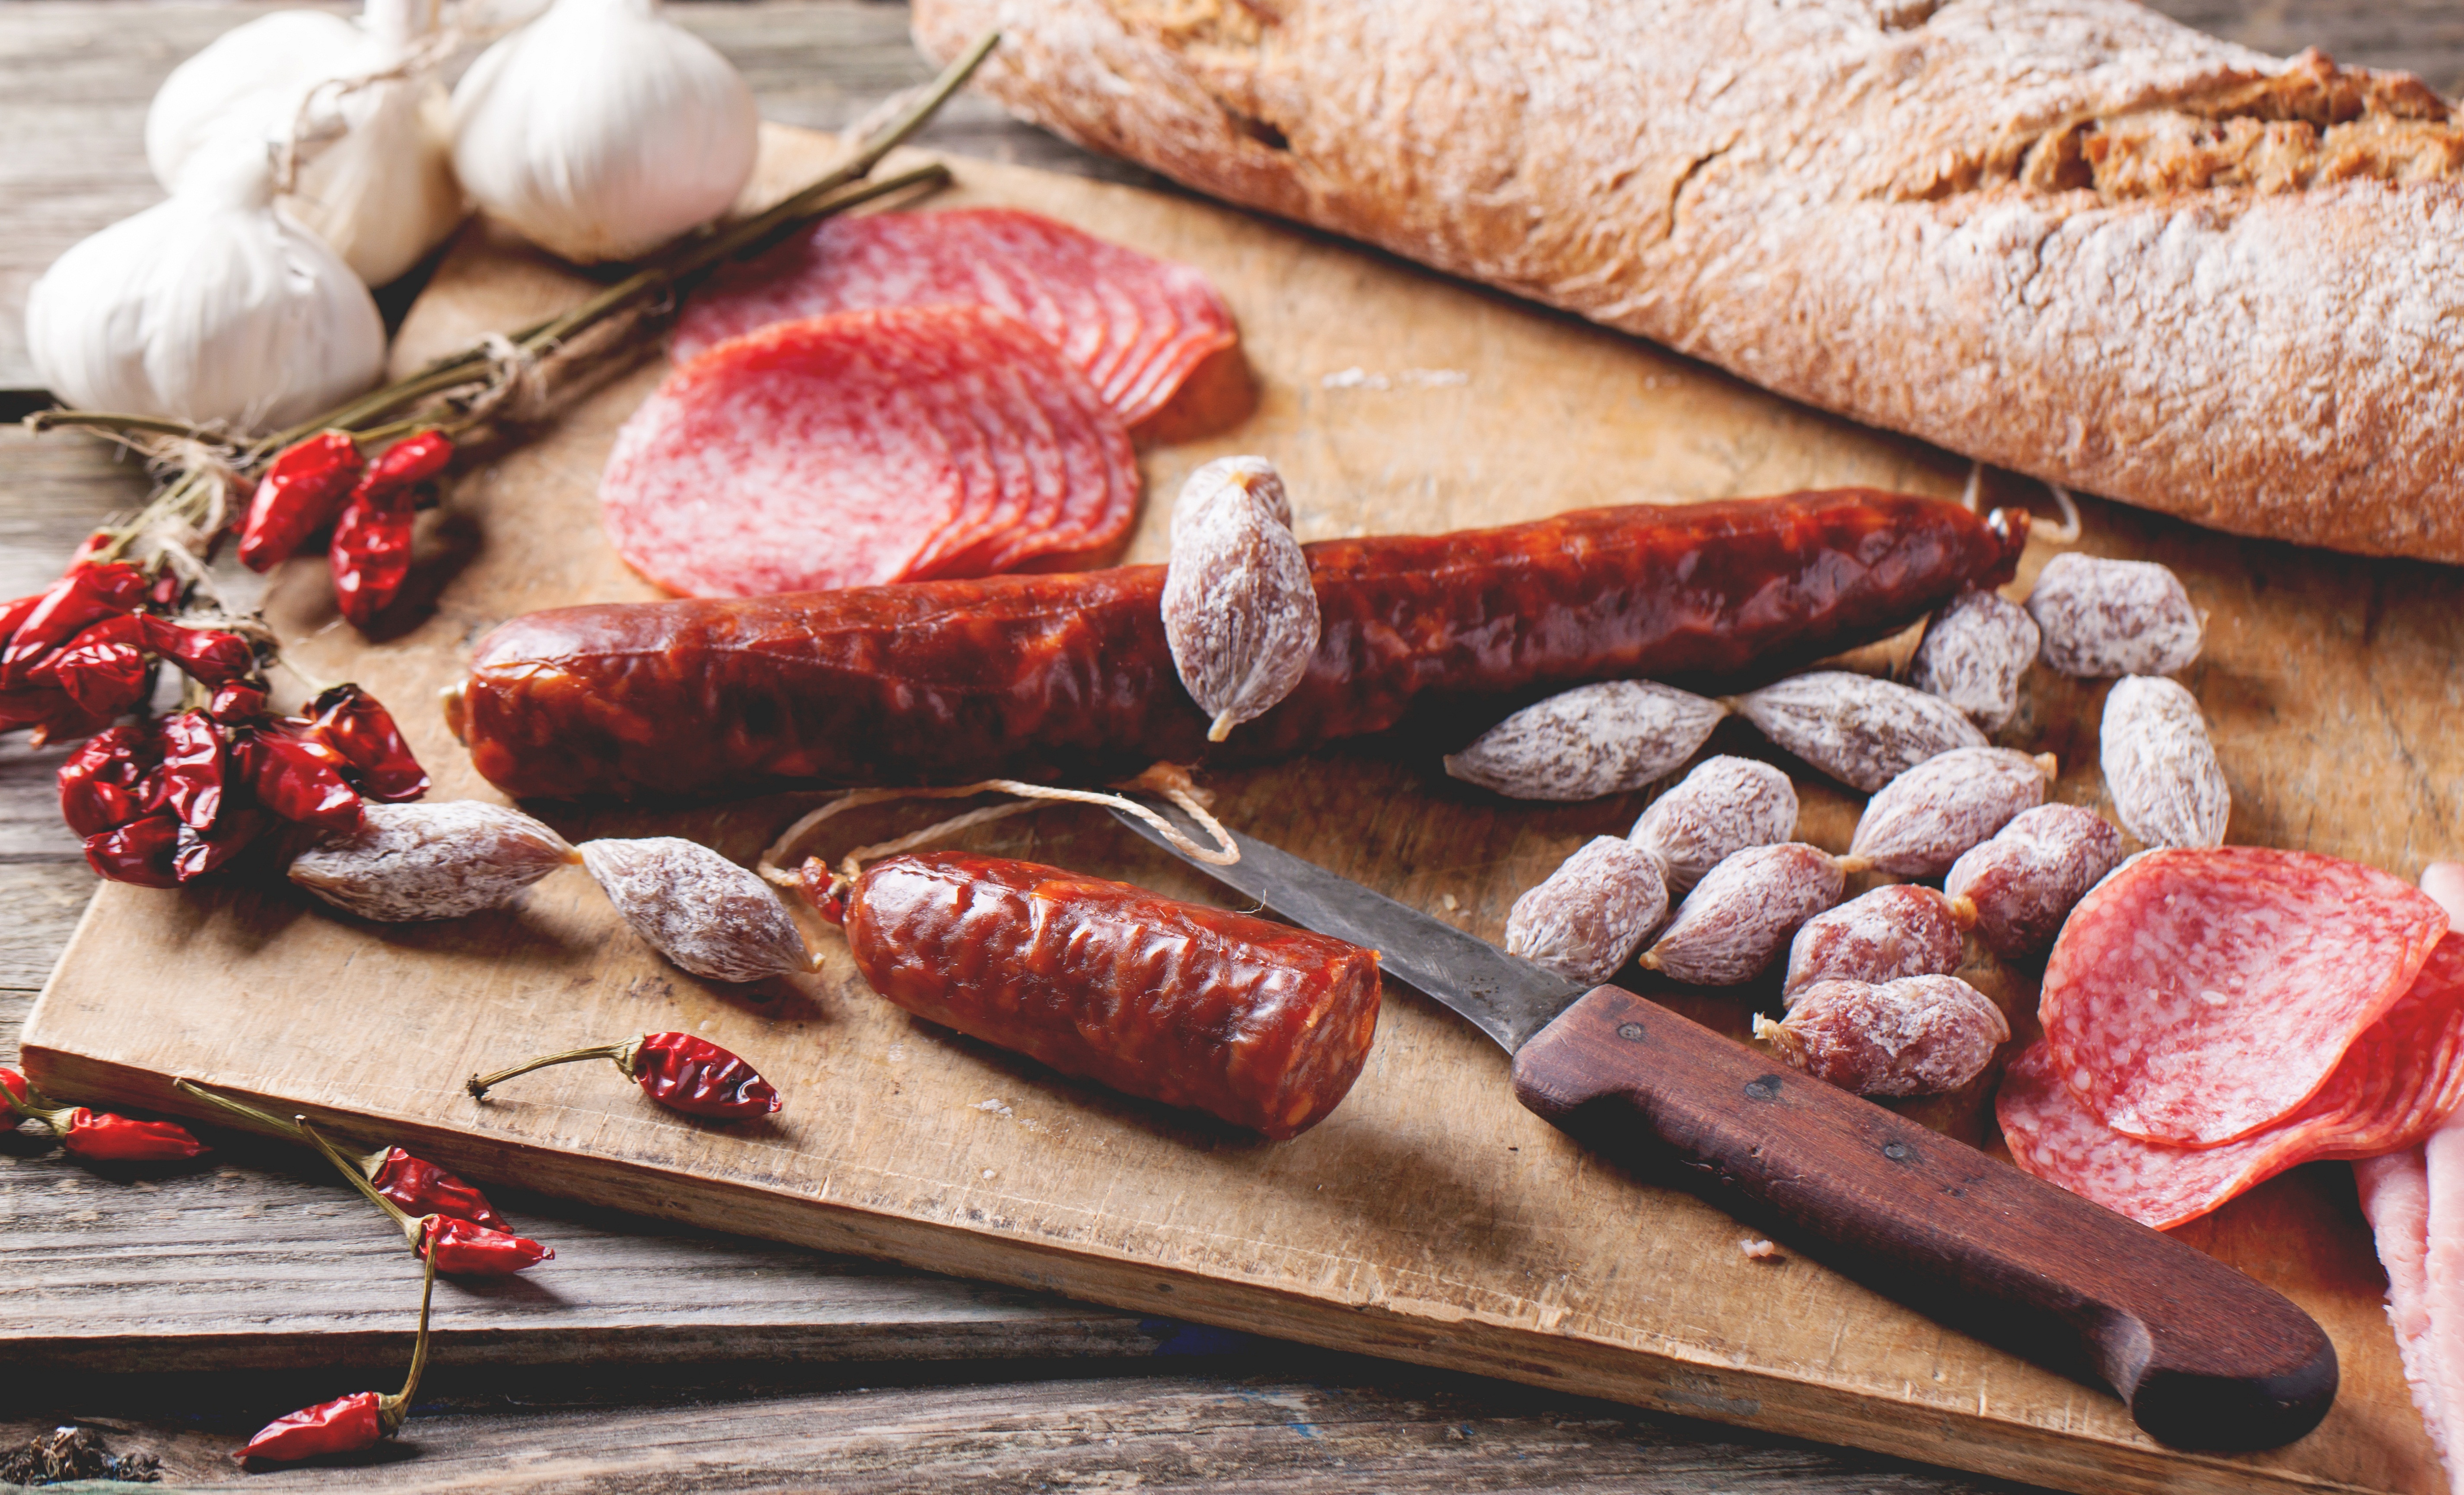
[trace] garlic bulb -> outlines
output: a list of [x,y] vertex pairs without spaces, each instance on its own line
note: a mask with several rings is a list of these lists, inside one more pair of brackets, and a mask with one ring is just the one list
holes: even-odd
[[408,270],[461,221],[465,208],[450,161],[450,104],[434,77],[415,76],[357,82],[401,65],[413,43],[432,28],[432,0],[371,0],[360,24],[321,11],[276,11],[227,33],[175,69],[153,99],[145,126],[148,163],[165,188],[177,189],[183,173],[203,153],[256,151],[297,136],[298,170],[280,205],[322,238],[371,286],[386,284]]
[[275,208],[271,162],[218,151],[200,158],[171,198],[72,246],[31,289],[26,331],[33,363],[54,393],[74,406],[208,424],[223,421],[238,431],[293,425],[374,385],[384,369],[386,336],[370,292],[328,246]]
[[749,178],[756,155],[759,121],[750,90],[715,49],[659,16],[655,0],[557,0],[542,16],[485,52],[457,85],[452,98],[453,162],[458,177],[481,208],[540,246],[576,263],[634,258],[726,210]]

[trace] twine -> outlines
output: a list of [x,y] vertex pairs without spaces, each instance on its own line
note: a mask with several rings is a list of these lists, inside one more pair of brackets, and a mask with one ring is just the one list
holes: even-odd
[[1119,793],[1066,788],[999,778],[949,788],[873,788],[849,791],[805,814],[781,832],[755,866],[759,874],[776,886],[792,889],[802,886],[799,872],[788,865],[816,827],[849,809],[905,799],[954,799],[997,792],[1016,797],[1013,802],[979,807],[893,840],[856,847],[842,857],[832,882],[852,883],[865,863],[902,853],[961,830],[1031,810],[1052,802],[1099,804],[1134,814],[1153,826],[1185,855],[1211,866],[1237,864],[1241,854],[1230,834],[1208,811],[1201,793],[1179,765],[1159,762],[1134,778],[1111,786],[1116,790],[1141,790],[1163,795],[1198,822],[1218,846],[1202,846],[1147,805]]
[[[2044,480],[2063,518],[2059,524],[2030,515],[2030,533],[2032,538],[2065,545],[2077,542],[2083,533],[2080,514],[2071,494],[2061,485]],[[1972,514],[1979,512],[1985,463],[1973,460],[1960,498],[1963,507]]]

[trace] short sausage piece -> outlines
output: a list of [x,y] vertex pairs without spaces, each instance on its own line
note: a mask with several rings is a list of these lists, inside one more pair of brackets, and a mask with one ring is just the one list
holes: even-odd
[[878,994],[911,1013],[1133,1095],[1203,1111],[1277,1139],[1292,1137],[1330,1114],[1357,1078],[1374,1038],[1381,993],[1375,953],[1330,937],[1235,912],[1168,900],[1143,889],[1022,861],[946,851],[898,856],[867,868],[848,891],[845,929],[857,967]]

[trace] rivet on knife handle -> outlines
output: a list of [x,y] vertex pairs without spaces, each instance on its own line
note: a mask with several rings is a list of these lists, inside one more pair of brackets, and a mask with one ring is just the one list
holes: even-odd
[[2058,1370],[2110,1385],[2149,1436],[2176,1445],[2221,1449],[2270,1448],[2302,1437],[2324,1417],[2339,1385],[2336,1352],[2321,1328],[2289,1300],[2209,1256],[1825,1084],[1774,1066],[1766,1057],[1618,988],[1602,986],[1583,997],[1521,1048],[1513,1064],[1517,1097],[1536,1113],[1604,1152],[1669,1152],[1694,1171],[1697,1187],[1724,1208],[1813,1242],[1819,1260],[1943,1321]]

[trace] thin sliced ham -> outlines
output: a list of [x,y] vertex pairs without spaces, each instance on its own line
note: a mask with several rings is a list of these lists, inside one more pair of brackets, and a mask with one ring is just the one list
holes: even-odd
[[1134,427],[1162,409],[1205,359],[1238,341],[1229,311],[1205,276],[1194,268],[1143,254],[1029,211],[987,208],[833,217],[750,261],[727,266],[686,301],[671,338],[671,356],[681,364],[723,341],[782,321],[854,309],[967,303],[996,308],[1031,325],[1086,375],[1127,424]]
[[698,597],[745,596],[994,573],[1030,562],[1057,566],[1097,557],[1122,540],[1136,511],[1139,478],[1126,427],[1081,373],[1023,321],[981,306],[939,306],[851,312],[779,324],[711,347],[670,376],[621,429],[600,485],[604,526],[622,557],[642,574],[672,591]]
[[2174,1146],[2211,1147],[2257,1135],[2291,1119],[2325,1085],[2358,1037],[2404,997],[2448,928],[2446,912],[2401,880],[2357,863],[2307,853],[2235,846],[2161,850],[2141,857],[2090,892],[2072,912],[2047,963],[2039,1012],[2054,1070],[2098,1121],[2125,1135]]

